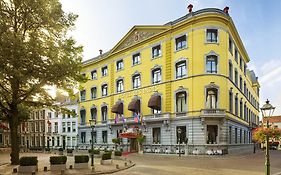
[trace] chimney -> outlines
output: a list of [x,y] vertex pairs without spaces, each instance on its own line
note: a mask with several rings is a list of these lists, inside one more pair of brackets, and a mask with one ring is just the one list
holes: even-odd
[[224,13],[228,14],[229,9],[230,8],[226,6],[223,10],[224,12]]
[[193,5],[191,4],[189,4],[187,8],[188,8],[189,13],[193,12],[192,11]]
[[100,55],[102,55],[103,51],[101,48],[99,51]]

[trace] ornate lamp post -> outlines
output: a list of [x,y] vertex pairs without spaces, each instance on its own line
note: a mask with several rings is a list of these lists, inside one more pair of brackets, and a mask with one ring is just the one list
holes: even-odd
[[96,124],[96,120],[94,119],[90,119],[89,122],[90,122],[91,132],[91,165],[93,168],[94,164],[94,153],[93,151],[94,147],[94,128]]
[[[269,126],[269,118],[272,116],[275,109],[276,108],[272,106],[269,102],[269,99],[268,101],[267,99],[266,104],[263,105],[261,109],[263,118],[266,118],[266,127],[268,130]],[[265,173],[266,175],[270,175],[270,168],[269,151],[269,137],[267,133],[266,138],[266,147],[265,164]]]
[[182,130],[179,128],[178,127],[177,134],[178,132],[178,136],[179,150],[179,157],[181,157],[180,144],[180,137]]

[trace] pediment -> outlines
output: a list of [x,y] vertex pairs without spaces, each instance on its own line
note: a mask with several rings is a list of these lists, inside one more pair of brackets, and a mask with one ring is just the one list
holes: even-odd
[[113,53],[131,46],[154,36],[168,29],[167,26],[135,26],[125,35],[111,51],[111,53]]

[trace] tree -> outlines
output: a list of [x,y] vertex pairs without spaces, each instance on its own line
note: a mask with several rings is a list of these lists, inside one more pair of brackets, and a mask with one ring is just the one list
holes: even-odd
[[10,125],[11,141],[11,164],[15,165],[19,164],[19,147],[18,128],[21,118],[21,108],[25,106],[32,107],[45,107],[53,105],[54,100],[47,92],[45,86],[55,86],[70,93],[77,86],[77,82],[85,79],[79,74],[82,64],[82,47],[76,45],[74,39],[69,36],[68,31],[73,29],[75,20],[78,16],[71,13],[66,13],[63,11],[59,0],[0,0],[0,112],[0,116],[4,116]]

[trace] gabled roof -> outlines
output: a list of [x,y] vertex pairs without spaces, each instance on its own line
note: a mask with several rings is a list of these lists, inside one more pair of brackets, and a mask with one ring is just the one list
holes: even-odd
[[110,52],[109,54],[111,54],[117,52],[135,44],[136,44],[149,38],[153,37],[153,36],[165,31],[168,30],[169,26],[159,25],[144,25],[140,26],[135,26],[132,28],[130,30],[113,48]]

